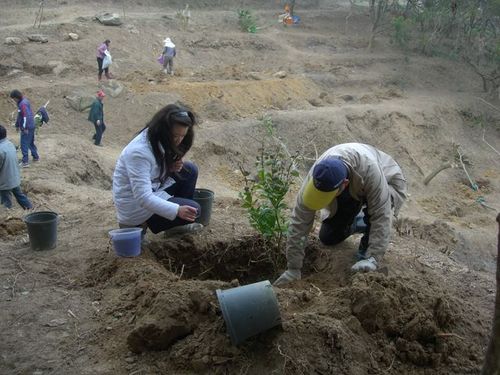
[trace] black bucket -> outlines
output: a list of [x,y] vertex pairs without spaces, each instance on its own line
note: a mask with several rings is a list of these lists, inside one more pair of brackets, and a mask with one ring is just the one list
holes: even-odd
[[201,208],[201,213],[199,217],[195,221],[204,225],[205,226],[209,224],[211,216],[212,211],[212,207],[214,196],[214,192],[208,189],[195,189],[193,200],[200,204]]
[[36,212],[26,215],[23,219],[27,226],[30,242],[31,249],[36,251],[41,250],[47,250],[55,248],[57,245],[57,234],[58,214],[50,211],[39,211],[41,212]]

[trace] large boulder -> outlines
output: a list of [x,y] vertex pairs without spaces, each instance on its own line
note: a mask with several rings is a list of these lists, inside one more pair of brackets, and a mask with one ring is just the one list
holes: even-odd
[[28,40],[34,42],[46,43],[48,42],[48,38],[44,35],[40,34],[33,34],[28,36]]
[[21,38],[17,37],[6,37],[5,40],[5,44],[10,45],[19,45],[23,43],[23,40]]
[[75,110],[81,112],[91,107],[92,104],[95,99],[96,98],[94,94],[89,94],[85,92],[81,91],[76,91],[71,94],[64,97],[68,105]]
[[110,80],[103,84],[102,88],[105,93],[110,96],[114,98],[120,95],[123,91],[124,87],[122,84],[115,80]]
[[69,70],[69,66],[65,64],[61,61],[49,61],[47,64],[48,66],[52,68],[52,72],[57,75],[60,75],[68,71]]
[[120,17],[117,13],[116,13],[103,12],[96,15],[96,19],[101,23],[104,25],[109,26],[119,26],[123,23]]

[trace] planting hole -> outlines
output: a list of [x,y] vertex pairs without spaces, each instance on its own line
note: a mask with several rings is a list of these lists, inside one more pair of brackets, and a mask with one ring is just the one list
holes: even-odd
[[[269,251],[276,251],[267,248],[263,239],[258,236],[254,236],[228,241],[217,241],[212,243],[198,244],[188,235],[175,240],[169,240],[168,242],[152,244],[150,248],[155,254],[160,263],[168,270],[179,275],[182,271],[183,277],[188,278],[204,280],[210,279],[215,280],[231,281],[237,279],[242,283],[251,283],[264,280],[274,280],[283,269],[277,269],[269,257]],[[307,272],[316,257],[316,244],[310,244],[306,250],[307,255],[303,271]],[[284,253],[282,254],[283,264],[286,262]]]

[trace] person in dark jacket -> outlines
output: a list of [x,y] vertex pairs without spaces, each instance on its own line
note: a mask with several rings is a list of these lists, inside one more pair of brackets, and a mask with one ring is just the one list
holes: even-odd
[[105,94],[102,90],[99,90],[89,112],[88,120],[94,124],[95,129],[95,133],[93,137],[96,146],[102,146],[101,142],[103,133],[106,129],[106,126],[104,122],[103,101]]
[[0,198],[1,204],[8,208],[12,208],[11,193],[12,193],[19,204],[24,209],[32,209],[32,204],[27,197],[21,190],[20,185],[20,176],[15,146],[6,138],[7,132],[4,126],[0,125]]
[[25,98],[19,90],[12,90],[9,96],[16,102],[18,109],[18,114],[15,126],[20,133],[20,143],[22,154],[22,161],[20,165],[23,167],[29,167],[29,156],[28,151],[31,151],[31,154],[35,162],[39,161],[39,156],[37,148],[35,144],[35,125],[33,113],[31,109],[30,103],[27,98]]

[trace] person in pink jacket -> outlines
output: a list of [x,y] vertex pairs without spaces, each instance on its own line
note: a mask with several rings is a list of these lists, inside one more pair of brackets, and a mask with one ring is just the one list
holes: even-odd
[[109,67],[105,67],[103,70],[103,61],[105,57],[106,51],[108,51],[110,43],[110,39],[106,39],[97,49],[97,55],[96,53],[98,68],[98,80],[100,81],[102,78],[102,73],[104,72],[107,79],[111,79],[113,77],[112,76],[109,72]]

